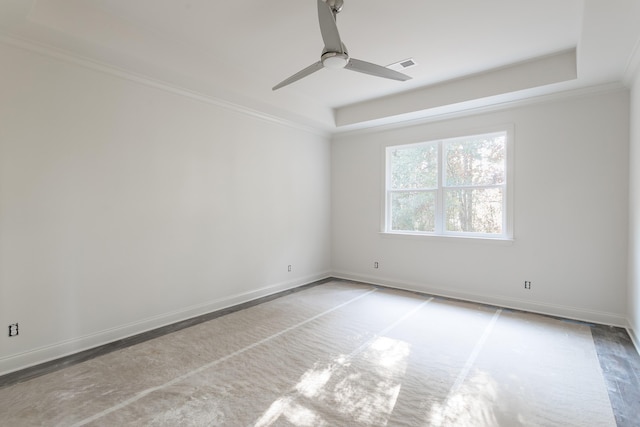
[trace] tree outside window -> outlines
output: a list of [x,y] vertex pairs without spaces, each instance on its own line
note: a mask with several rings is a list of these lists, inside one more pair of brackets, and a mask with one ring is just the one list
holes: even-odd
[[501,237],[507,237],[507,131],[406,145],[387,147],[385,231],[416,234],[432,234]]

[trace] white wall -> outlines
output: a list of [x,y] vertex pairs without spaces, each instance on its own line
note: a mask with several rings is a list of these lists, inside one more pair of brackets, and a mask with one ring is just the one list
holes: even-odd
[[[627,91],[620,89],[539,103],[450,120],[375,131],[363,131],[335,136],[332,145],[332,267],[338,276],[574,318],[626,326],[629,120],[629,97]],[[472,131],[499,124],[513,124],[515,131],[515,183],[514,242],[510,244],[454,238],[400,238],[380,235],[383,176],[383,145],[415,142]],[[532,281],[532,290],[524,290],[524,280]],[[373,269],[374,260],[380,263],[380,269]]]
[[[439,122],[338,135],[330,146],[326,137],[25,50],[0,44],[0,233],[0,327],[0,369],[2,373],[327,276],[331,270],[339,276],[605,323],[625,324],[628,312],[636,332],[640,329],[640,212],[637,198],[640,176],[632,167],[629,191],[629,95],[622,90],[554,101]],[[465,240],[388,238],[379,235],[382,192],[382,148],[385,144],[412,142],[504,123],[515,125],[515,242],[511,244]],[[639,77],[632,93],[632,165],[640,162]],[[627,300],[627,221],[631,227],[628,305]],[[20,336],[7,338],[6,325],[20,323]],[[523,290],[523,280],[533,281],[532,291]]]
[[629,201],[630,205],[629,240],[629,274],[628,307],[630,332],[640,353],[640,172],[637,167],[640,163],[640,68],[636,73],[631,92],[631,111],[630,115],[631,129],[630,142],[630,186]]
[[[0,336],[0,374],[171,322],[326,277],[330,270],[330,145],[328,137],[253,116],[47,56],[0,44],[0,325],[5,332]],[[19,322],[20,336],[7,338],[7,324]]]

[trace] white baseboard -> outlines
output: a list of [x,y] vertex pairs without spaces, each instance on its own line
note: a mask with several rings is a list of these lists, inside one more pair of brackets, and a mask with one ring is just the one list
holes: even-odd
[[260,298],[315,282],[330,277],[330,272],[323,272],[290,281],[274,284],[248,292],[237,294],[152,317],[88,335],[41,347],[29,351],[0,358],[0,376],[23,369],[103,345],[178,322],[231,307]]
[[640,339],[628,320],[616,314],[550,304],[544,304],[506,297],[455,291],[427,285],[345,272],[323,272],[317,274],[286,282],[274,284],[248,292],[237,294],[145,319],[92,334],[34,349],[29,351],[0,358],[0,376],[106,344],[201,315],[217,311],[330,277],[362,282],[405,290],[413,291],[474,302],[595,323],[625,327],[640,355]]
[[423,293],[473,302],[487,304],[507,308],[548,315],[587,322],[622,327],[627,327],[628,323],[626,318],[616,313],[611,313],[592,310],[582,308],[542,303],[497,295],[479,294],[452,290],[438,287],[423,283],[415,283],[380,277],[376,277],[341,271],[333,271],[332,277],[363,282],[367,283]]

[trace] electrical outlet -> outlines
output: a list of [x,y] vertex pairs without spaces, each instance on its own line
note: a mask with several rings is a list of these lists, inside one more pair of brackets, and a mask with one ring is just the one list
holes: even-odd
[[292,272],[292,265],[288,265],[288,272]]
[[377,262],[374,262],[374,268],[377,269],[379,268],[379,262],[375,261]]
[[524,284],[524,288],[528,290],[532,289],[531,288],[531,281],[525,281]]
[[11,337],[17,336],[19,334],[18,323],[14,323],[16,324],[10,324],[8,328],[9,329],[9,333],[8,336]]

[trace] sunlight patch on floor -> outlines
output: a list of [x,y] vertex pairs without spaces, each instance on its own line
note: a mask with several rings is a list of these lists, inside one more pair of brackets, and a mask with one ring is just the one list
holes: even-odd
[[484,426],[494,426],[499,425],[494,409],[497,404],[498,392],[498,383],[485,372],[476,372],[458,391],[449,396],[447,400],[441,404],[436,404],[432,409],[429,426],[446,426],[453,425],[461,427]]
[[300,381],[295,387],[298,392],[308,398],[312,398],[318,395],[321,390],[327,383],[331,377],[332,373],[333,367],[328,367],[323,369],[312,369],[306,372],[302,377]]
[[276,400],[257,422],[255,423],[255,427],[265,427],[273,425],[282,415],[291,423],[299,427],[321,427],[328,426],[328,423],[321,418],[316,412],[295,402],[295,397],[290,396],[288,397],[282,397]]
[[395,405],[402,386],[402,382],[407,366],[407,359],[410,353],[410,343],[385,337],[377,337],[351,354],[338,356],[329,364],[316,363],[314,367],[305,372],[290,393],[275,400],[256,423],[255,427],[265,427],[273,425],[281,416],[296,426],[317,426],[330,425],[312,408],[317,405],[321,407],[329,406],[341,414],[346,415],[364,425],[376,426],[385,425]]

